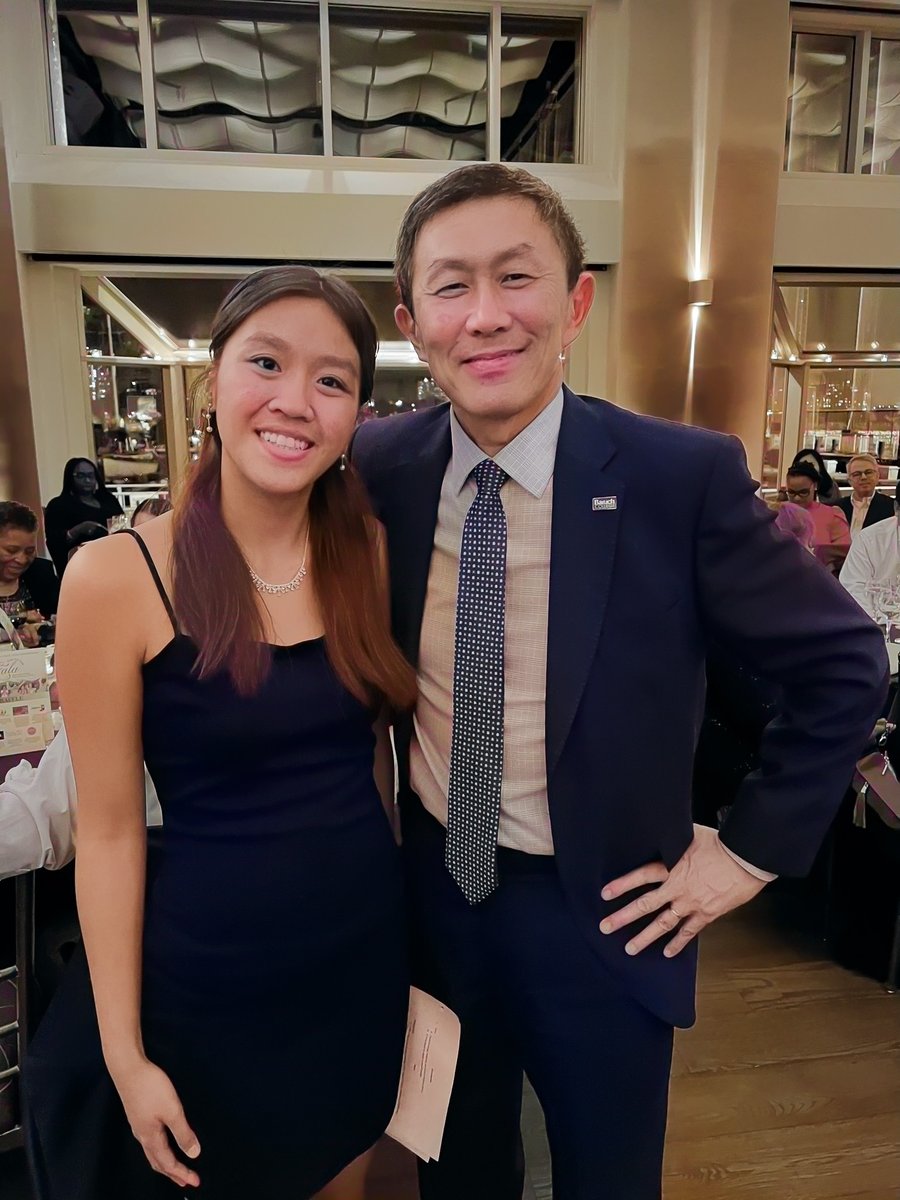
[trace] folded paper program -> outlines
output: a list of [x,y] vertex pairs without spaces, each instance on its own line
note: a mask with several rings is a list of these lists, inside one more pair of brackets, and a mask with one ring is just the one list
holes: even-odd
[[387,1130],[388,1135],[426,1161],[438,1160],[456,1068],[460,1039],[460,1020],[451,1010],[423,991],[414,987],[410,991],[410,1006],[400,1083],[395,1111]]

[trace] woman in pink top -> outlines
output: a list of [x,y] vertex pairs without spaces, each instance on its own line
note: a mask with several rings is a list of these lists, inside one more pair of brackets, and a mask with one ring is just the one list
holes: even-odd
[[818,476],[814,468],[807,463],[799,463],[789,469],[786,486],[787,499],[805,510],[812,520],[814,529],[812,544],[816,558],[836,574],[847,554],[850,544],[850,531],[848,522],[843,512],[837,507],[820,503],[817,498]]

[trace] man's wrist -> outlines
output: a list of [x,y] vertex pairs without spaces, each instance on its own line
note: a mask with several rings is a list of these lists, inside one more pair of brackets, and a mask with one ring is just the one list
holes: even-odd
[[766,883],[774,881],[777,877],[777,875],[762,869],[746,861],[729,848],[716,834],[720,846],[733,860],[752,876]]

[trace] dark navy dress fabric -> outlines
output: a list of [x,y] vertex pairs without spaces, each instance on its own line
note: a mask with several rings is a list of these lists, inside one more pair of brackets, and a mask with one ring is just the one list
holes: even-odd
[[[321,639],[273,649],[271,671],[260,693],[244,699],[223,674],[200,682],[192,673],[196,649],[188,638],[178,635],[144,670],[143,752],[163,805],[164,828],[150,835],[144,933],[142,1027],[148,1057],[170,1074],[203,1150],[196,1164],[204,1200],[300,1200],[314,1192],[381,1135],[393,1112],[405,1033],[408,981],[399,854],[374,785],[372,715],[337,681]],[[79,953],[39,1029],[26,1065],[29,1137],[40,1200],[159,1200],[180,1195],[179,1188],[151,1171],[129,1130],[115,1090],[103,1067],[86,964]]]

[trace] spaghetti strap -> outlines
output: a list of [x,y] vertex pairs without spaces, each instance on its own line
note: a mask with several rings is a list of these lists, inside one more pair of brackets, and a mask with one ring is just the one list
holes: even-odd
[[156,566],[142,538],[135,530],[126,528],[117,532],[129,534],[138,545],[145,560],[170,620],[176,635],[180,632],[173,607],[163,585]]

